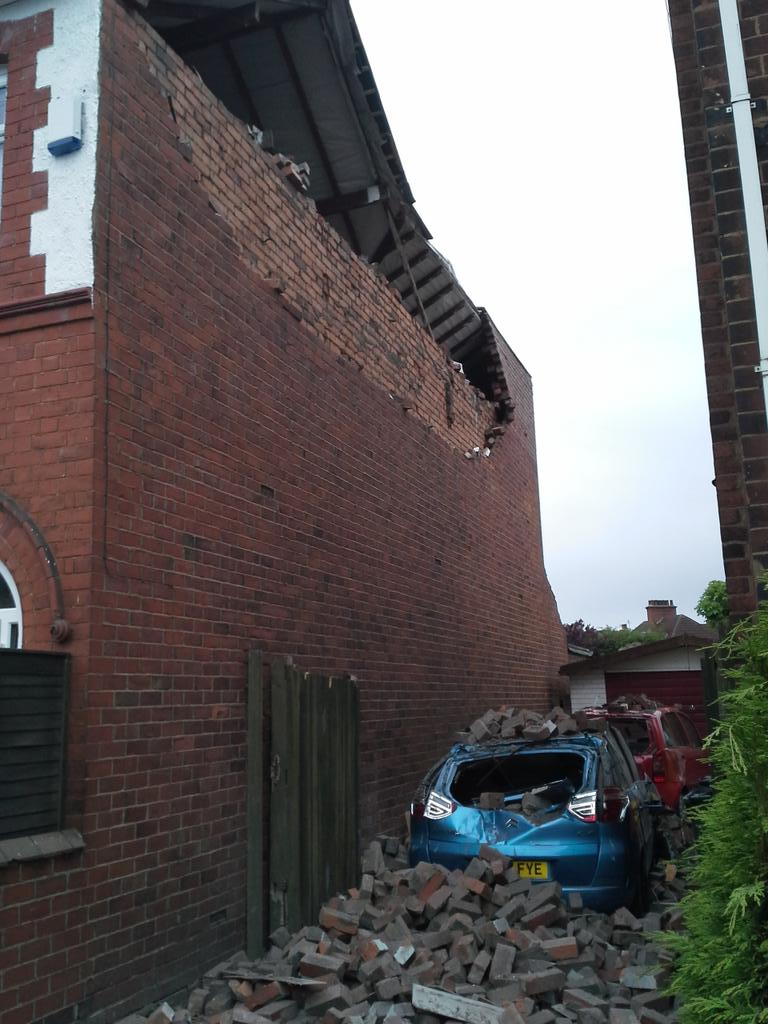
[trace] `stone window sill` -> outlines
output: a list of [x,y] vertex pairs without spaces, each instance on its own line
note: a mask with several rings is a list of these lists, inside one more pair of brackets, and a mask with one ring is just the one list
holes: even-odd
[[62,831],[58,831],[8,839],[0,840],[0,867],[16,862],[23,862],[48,858],[83,850],[85,846],[82,835],[76,829],[67,829]]

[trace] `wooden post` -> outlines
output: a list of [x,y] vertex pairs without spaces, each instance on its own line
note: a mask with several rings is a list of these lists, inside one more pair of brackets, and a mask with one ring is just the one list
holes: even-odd
[[250,650],[248,660],[247,709],[246,809],[247,821],[246,937],[246,950],[249,957],[255,958],[263,952],[265,940],[264,929],[264,916],[263,783],[263,665],[261,651]]
[[269,880],[270,904],[269,927],[271,932],[282,925],[294,932],[304,923],[301,919],[299,905],[301,867],[300,860],[302,844],[306,841],[301,829],[300,806],[301,797],[300,784],[299,710],[301,679],[300,672],[276,658],[272,663],[271,713],[271,790]]

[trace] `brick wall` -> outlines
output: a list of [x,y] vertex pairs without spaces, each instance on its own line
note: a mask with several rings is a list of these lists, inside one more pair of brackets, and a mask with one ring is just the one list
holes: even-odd
[[[53,11],[43,11],[35,16],[0,22],[0,55],[7,61],[8,81],[0,240],[0,558],[12,572],[21,595],[25,649],[68,651],[72,657],[68,716],[66,806],[67,825],[82,826],[86,786],[85,743],[89,681],[88,649],[92,585],[93,489],[97,473],[94,447],[96,414],[93,311],[90,290],[45,296],[45,256],[29,254],[31,214],[46,207],[48,192],[47,174],[33,171],[33,130],[45,124],[49,90],[36,88],[37,56],[52,43]],[[84,926],[95,880],[81,854],[0,868],[0,1019],[6,1024],[68,1021],[86,994],[88,939]],[[72,632],[64,648],[51,639],[52,620],[63,614]]]
[[[732,613],[738,615],[755,609],[757,576],[768,566],[768,438],[761,382],[754,369],[759,357],[743,207],[732,118],[724,110],[730,99],[717,3],[712,0],[669,0],[670,15],[682,118],[694,238],[709,405],[724,560]],[[760,104],[753,117],[756,128],[768,125],[768,17],[763,2],[740,2],[742,34],[752,97]],[[764,191],[768,182],[768,146],[758,148]]]
[[49,90],[35,88],[38,51],[52,44],[53,12],[47,11],[39,15],[11,22],[0,22],[0,58],[7,56],[8,83],[3,171],[2,207],[0,221],[0,304],[41,295],[45,289],[45,257],[30,255],[30,222],[32,213],[45,208],[47,200],[47,174],[32,171],[33,147],[33,131],[46,124]]
[[[66,650],[72,655],[68,724],[68,757],[66,795],[67,825],[82,826],[86,785],[86,698],[89,688],[88,652],[91,597],[95,417],[93,309],[88,292],[35,303],[0,306],[0,558],[11,569],[22,598],[25,649]],[[0,869],[0,1019],[6,1024],[47,1020],[49,1015],[83,1000],[86,988],[85,962],[90,931],[84,929],[93,876],[86,873],[86,859],[79,854]],[[72,628],[71,640],[62,648],[50,639],[52,620],[62,612]],[[44,544],[55,554],[55,568],[46,557]]]
[[[373,269],[359,262],[305,201],[287,188],[263,152],[140,18],[109,0],[104,15],[96,237],[95,333],[91,340],[89,393],[91,472],[87,523],[55,538],[67,553],[81,545],[88,570],[88,661],[79,671],[86,693],[82,813],[71,812],[87,843],[82,857],[15,869],[11,885],[0,887],[0,944],[8,958],[0,983],[3,1024],[89,1019],[97,1024],[172,990],[244,942],[244,783],[246,658],[250,647],[293,657],[302,668],[356,674],[361,688],[361,812],[364,831],[397,826],[419,776],[446,747],[454,730],[491,704],[518,701],[545,708],[566,649],[542,561],[530,378],[510,351],[502,354],[516,416],[489,458],[464,458],[494,420],[494,410],[443,358]],[[14,481],[51,532],[57,515],[47,483],[37,487],[35,441],[47,429],[35,420]],[[446,382],[452,390],[453,424],[446,409]]]

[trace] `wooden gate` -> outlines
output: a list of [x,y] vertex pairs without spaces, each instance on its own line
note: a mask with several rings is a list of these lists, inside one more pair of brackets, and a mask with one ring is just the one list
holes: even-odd
[[247,948],[253,957],[263,949],[266,932],[284,925],[292,931],[316,919],[319,908],[326,898],[359,882],[358,834],[358,689],[350,677],[329,677],[305,673],[277,658],[267,662],[258,652],[250,653],[248,700],[248,923]]

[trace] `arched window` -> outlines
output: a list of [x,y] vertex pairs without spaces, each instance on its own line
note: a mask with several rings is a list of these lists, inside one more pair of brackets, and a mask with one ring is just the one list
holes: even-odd
[[22,612],[20,596],[12,575],[4,564],[0,561],[0,648],[19,649],[22,645]]

